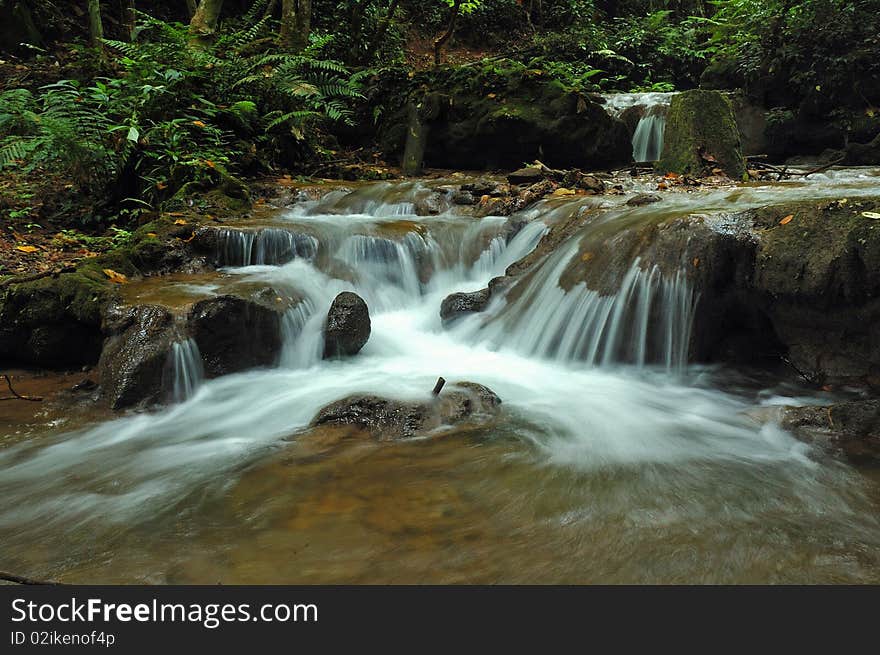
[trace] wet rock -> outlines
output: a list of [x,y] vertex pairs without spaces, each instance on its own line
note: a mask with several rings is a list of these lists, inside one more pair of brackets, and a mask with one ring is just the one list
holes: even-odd
[[468,382],[459,382],[445,387],[439,396],[423,401],[407,401],[368,395],[347,397],[322,408],[312,422],[312,426],[333,425],[351,425],[368,432],[372,438],[381,441],[391,441],[427,435],[440,428],[454,426],[483,426],[498,415],[501,401],[497,395],[485,386]]
[[200,301],[194,304],[187,317],[187,327],[202,355],[206,377],[210,378],[253,368],[273,365],[277,360],[282,346],[281,331],[282,312],[254,301],[230,295],[225,295]]
[[476,200],[471,192],[465,191],[457,191],[452,194],[451,199],[453,204],[463,206],[475,205]]
[[492,197],[499,197],[507,194],[507,190],[503,184],[490,180],[481,179],[474,182],[463,184],[460,189],[464,192],[468,192],[477,197],[488,195]]
[[702,90],[692,90],[677,94],[672,98],[669,110],[662,154],[657,166],[660,171],[699,176],[716,167],[724,171],[729,178],[741,179],[745,173],[744,159],[741,150],[740,136],[730,100],[718,91]]
[[490,299],[490,292],[488,288],[477,291],[468,293],[454,293],[446,297],[442,302],[440,312],[441,319],[445,324],[470,313],[480,312],[484,310],[488,304]]
[[625,203],[629,206],[633,206],[637,207],[661,201],[662,199],[661,195],[646,193],[644,194],[639,194],[630,199]]
[[880,163],[880,134],[868,143],[849,143],[845,151],[843,164],[847,165],[860,166],[876,165]]
[[142,305],[131,307],[113,307],[108,310],[104,325],[108,335],[98,366],[101,384],[101,395],[114,410],[161,401],[163,394],[163,375],[174,338],[174,318],[167,308],[155,305]]
[[507,179],[510,184],[520,185],[523,184],[534,184],[545,179],[545,174],[539,167],[525,167],[508,174]]
[[330,308],[324,328],[324,358],[356,355],[368,341],[371,331],[371,323],[367,304],[360,296],[351,292],[342,292],[334,300]]
[[856,463],[880,462],[880,399],[844,402],[828,406],[783,407],[780,423],[782,427],[801,439],[835,453],[840,453]]

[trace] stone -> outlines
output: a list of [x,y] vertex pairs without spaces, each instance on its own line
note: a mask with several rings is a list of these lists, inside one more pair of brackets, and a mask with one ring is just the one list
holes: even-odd
[[206,378],[212,378],[257,367],[271,366],[277,361],[282,347],[281,328],[282,311],[251,300],[231,295],[225,295],[196,302],[187,315],[187,329],[197,345],[202,356]]
[[780,419],[780,426],[793,433],[796,437],[834,453],[841,454],[855,463],[873,463],[880,462],[880,399],[870,399],[837,403],[829,406],[821,406],[783,407]]
[[368,341],[371,331],[371,324],[368,306],[364,300],[356,294],[351,292],[342,292],[334,300],[330,307],[324,329],[324,348],[323,355],[325,359],[335,357],[352,356],[358,353]]
[[654,203],[661,201],[662,197],[658,194],[645,193],[639,194],[629,199],[626,203],[627,205],[636,207]]
[[746,171],[740,143],[740,136],[730,100],[718,91],[702,90],[697,89],[673,95],[669,109],[662,153],[656,168],[662,173],[670,172],[700,177],[714,168],[720,168],[731,179],[742,179]]
[[442,302],[440,312],[441,318],[444,324],[448,323],[467,314],[483,311],[489,303],[490,297],[490,292],[488,288],[477,291],[468,293],[454,293],[446,297]]
[[470,382],[459,382],[446,386],[439,396],[422,401],[408,401],[369,395],[351,396],[332,403],[321,409],[311,423],[312,427],[331,425],[341,426],[345,425],[354,426],[366,432],[374,439],[380,441],[390,441],[427,436],[445,427],[484,426],[498,415],[501,399],[485,386]]
[[108,310],[104,323],[108,335],[98,365],[100,379],[101,395],[114,410],[161,401],[163,397],[163,376],[174,339],[174,318],[167,308],[156,305],[141,305],[132,307],[114,306]]
[[510,184],[520,185],[521,184],[534,184],[545,179],[545,174],[539,167],[525,167],[508,174],[507,179]]

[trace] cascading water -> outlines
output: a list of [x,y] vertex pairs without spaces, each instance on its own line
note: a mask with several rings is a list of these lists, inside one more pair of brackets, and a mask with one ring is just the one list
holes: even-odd
[[168,368],[171,378],[171,398],[173,402],[182,402],[192,397],[196,390],[204,380],[204,371],[201,354],[196,343],[192,338],[173,343],[169,357]]
[[[221,280],[268,285],[296,299],[283,319],[284,346],[278,366],[204,381],[193,395],[192,374],[178,376],[185,401],[150,414],[135,415],[0,448],[0,534],[14,567],[69,575],[72,581],[149,580],[193,582],[437,580],[479,581],[732,581],[750,579],[756,566],[772,580],[782,559],[791,562],[792,581],[880,579],[872,559],[815,565],[828,552],[878,552],[880,530],[849,470],[812,461],[809,448],[771,424],[758,424],[746,415],[753,401],[710,387],[711,372],[686,366],[690,326],[700,305],[685,278],[633,261],[610,294],[559,282],[585,234],[580,232],[537,262],[486,309],[444,330],[438,312],[442,299],[453,292],[478,290],[533,250],[550,225],[596,200],[541,204],[508,221],[498,217],[478,219],[444,210],[428,219],[396,213],[424,202],[425,188],[382,184],[304,204],[277,219],[279,233],[310,235],[314,247],[296,256],[255,255],[254,244],[236,243]],[[486,384],[503,399],[501,422],[475,437],[455,436],[409,444],[358,445],[314,451],[308,424],[322,406],[354,393],[426,399],[439,375]],[[321,361],[321,328],[331,300],[344,289],[362,294],[371,308],[372,336],[358,356],[344,360]],[[694,211],[694,195],[685,194],[652,207],[608,212],[606,224],[586,224],[587,233],[662,211]],[[764,200],[758,191],[746,190],[729,200],[707,194],[705,207],[737,207]],[[193,371],[197,353],[182,341],[172,354],[182,371]],[[109,553],[96,559],[96,542]],[[682,549],[705,554],[681,558]],[[536,552],[548,558],[534,568]]]
[[265,228],[251,231],[223,229],[218,230],[218,258],[220,265],[229,266],[272,265],[281,264],[296,258],[312,259],[317,251],[317,240],[311,236],[273,228]]
[[638,112],[639,118],[635,126],[632,139],[633,151],[633,160],[638,163],[656,161],[661,157],[668,109],[673,93],[633,93],[631,94],[613,94],[606,96],[606,106],[611,114],[616,117],[626,119],[627,112],[632,111]]
[[652,162],[659,159],[662,151],[666,121],[666,108],[660,104],[646,108],[645,113],[637,124],[633,137],[633,158],[635,162]]

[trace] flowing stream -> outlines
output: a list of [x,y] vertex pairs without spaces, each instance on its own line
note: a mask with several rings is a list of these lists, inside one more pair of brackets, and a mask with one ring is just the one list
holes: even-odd
[[[217,255],[227,266],[216,273],[145,281],[129,290],[141,302],[187,302],[236,289],[266,287],[293,300],[283,322],[284,346],[277,366],[204,381],[195,344],[181,340],[170,362],[177,404],[76,428],[55,417],[39,429],[10,441],[0,451],[0,543],[2,568],[73,582],[241,583],[428,582],[880,582],[880,480],[816,453],[771,423],[760,423],[749,414],[762,405],[809,402],[811,392],[740,372],[687,364],[688,331],[700,301],[682,278],[632,266],[615,295],[602,295],[581,285],[564,291],[558,280],[582,237],[664,215],[740,209],[782,199],[868,195],[876,188],[877,170],[832,171],[809,182],[672,194],[654,207],[626,208],[624,196],[545,201],[519,215],[524,226],[511,236],[506,218],[464,216],[444,199],[430,217],[415,214],[432,189],[418,183],[378,183],[303,203],[265,222],[224,231]],[[425,399],[438,376],[486,384],[502,398],[502,419],[490,428],[389,444],[337,442],[306,428],[321,406],[355,392]],[[441,327],[440,302],[451,292],[477,290],[533,250],[553,222],[602,204],[606,210],[536,265],[484,312]],[[360,355],[342,361],[321,361],[321,327],[331,300],[344,289],[358,292],[371,308],[372,336]]]

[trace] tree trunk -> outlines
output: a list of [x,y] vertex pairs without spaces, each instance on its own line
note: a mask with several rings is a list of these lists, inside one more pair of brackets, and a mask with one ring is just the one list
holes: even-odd
[[282,0],[280,42],[282,48],[296,52],[303,50],[308,45],[311,23],[311,0]]
[[104,34],[99,0],[87,0],[90,35],[90,40],[93,47],[102,47],[102,42]]
[[457,17],[463,0],[455,0],[451,12],[449,23],[446,32],[437,39],[434,43],[434,65],[439,67],[441,63],[441,49],[450,39],[453,35],[455,28]]
[[197,0],[186,0],[187,9],[190,20],[193,18],[196,13],[197,9]]
[[221,11],[223,0],[201,0],[191,21],[189,29],[190,35],[190,44],[197,46],[205,46],[210,42],[215,34]]
[[126,5],[126,22],[130,41],[134,42],[136,38],[137,15],[136,10],[135,0],[127,0]]

